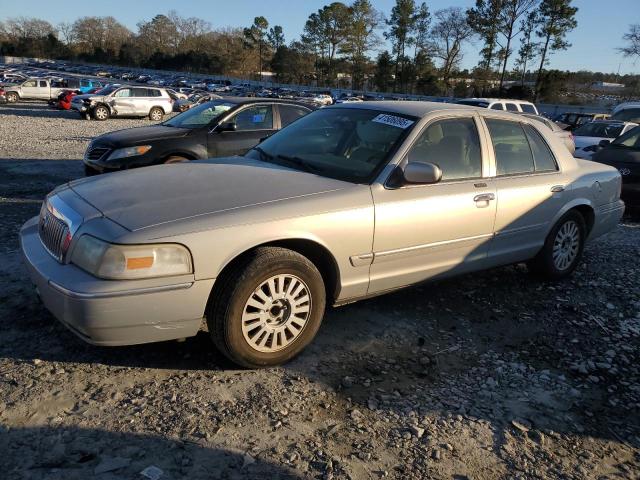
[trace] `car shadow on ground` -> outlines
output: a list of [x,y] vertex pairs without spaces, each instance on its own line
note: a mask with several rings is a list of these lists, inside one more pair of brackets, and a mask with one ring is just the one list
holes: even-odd
[[147,469],[150,473],[154,470],[162,475],[154,478],[173,479],[188,478],[193,479],[216,478],[280,479],[298,479],[304,477],[284,466],[278,466],[260,459],[260,451],[235,451],[216,448],[215,439],[199,442],[181,441],[148,434],[122,433],[75,427],[44,427],[0,429],[0,454],[3,459],[3,479],[83,480],[98,477],[108,479],[136,479],[145,478],[139,473]]
[[0,119],[3,114],[21,117],[55,118],[62,118],[74,120],[84,120],[77,111],[56,109],[51,107],[46,102],[17,102],[19,103],[6,104],[0,105]]
[[[406,396],[419,395],[426,404],[421,413],[436,412],[490,422],[494,431],[494,450],[498,451],[505,443],[504,433],[511,419],[523,420],[540,431],[592,436],[640,446],[640,426],[633,426],[635,436],[622,437],[617,432],[620,425],[629,425],[628,418],[634,411],[608,405],[607,385],[587,382],[570,367],[571,358],[565,358],[562,347],[576,333],[572,321],[584,318],[590,308],[565,302],[562,296],[569,283],[546,285],[531,279],[519,265],[416,287],[343,307],[329,309],[317,338],[299,357],[284,367],[286,374],[305,377],[328,387],[361,408],[400,413],[406,411]],[[20,329],[1,332],[7,343],[0,347],[0,356],[28,362],[40,360],[61,363],[99,364],[122,367],[218,373],[239,373],[238,368],[217,352],[206,331],[184,341],[105,348],[86,344],[60,324],[39,303],[19,265],[14,265],[15,291],[6,293],[4,316],[10,315]],[[509,379],[508,369],[523,370],[522,383],[500,386],[502,373]],[[549,293],[547,300],[529,299],[529,292],[545,288]],[[452,377],[467,389],[463,392],[449,392]],[[498,356],[511,360],[497,368],[486,360]],[[550,318],[538,318],[536,312],[542,309],[551,310]],[[553,381],[559,378],[565,386],[560,391]],[[579,397],[571,398],[570,391],[579,391]],[[372,390],[385,393],[372,396]],[[506,309],[504,298],[511,298]]]

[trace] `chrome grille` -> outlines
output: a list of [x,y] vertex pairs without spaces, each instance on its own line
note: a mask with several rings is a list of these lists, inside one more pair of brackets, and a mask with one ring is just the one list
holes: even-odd
[[63,221],[53,215],[45,205],[41,211],[39,221],[39,236],[43,245],[51,255],[55,257],[58,261],[62,262],[65,251],[68,246],[68,241],[67,237],[70,231],[68,225]]
[[94,148],[90,148],[86,153],[85,156],[88,160],[97,161],[101,159],[109,152],[109,148],[97,147],[92,147]]

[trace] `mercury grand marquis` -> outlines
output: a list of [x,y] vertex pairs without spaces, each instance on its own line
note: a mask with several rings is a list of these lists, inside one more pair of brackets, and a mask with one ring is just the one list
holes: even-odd
[[186,338],[206,328],[217,347],[234,362],[246,367],[277,365],[295,357],[313,338],[319,329],[326,304],[339,305],[426,281],[523,261],[534,274],[554,280],[570,275],[579,263],[585,242],[614,229],[623,214],[620,174],[612,167],[573,158],[551,131],[537,121],[512,114],[458,105],[384,101],[343,104],[315,111],[268,138],[244,156],[165,165],[76,180],[55,189],[45,199],[39,216],[26,222],[20,233],[22,251],[31,277],[47,309],[74,333],[91,344],[115,346]]

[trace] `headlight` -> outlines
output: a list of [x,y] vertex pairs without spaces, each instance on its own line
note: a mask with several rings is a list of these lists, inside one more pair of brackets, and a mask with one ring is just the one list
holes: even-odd
[[92,236],[84,234],[80,237],[72,253],[71,262],[86,271],[99,278],[120,280],[159,277],[188,274],[193,272],[190,252],[184,246],[177,244],[121,245],[108,243]]
[[139,146],[123,148],[114,150],[109,156],[106,160],[112,160],[124,158],[129,157],[142,155],[149,151],[152,147],[149,145],[142,145],[144,146]]

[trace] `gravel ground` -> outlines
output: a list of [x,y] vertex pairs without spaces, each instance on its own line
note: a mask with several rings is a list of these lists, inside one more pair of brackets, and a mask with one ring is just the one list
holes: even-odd
[[69,112],[52,112],[37,103],[0,106],[0,465],[5,479],[142,479],[146,478],[177,479],[229,478],[416,479],[638,479],[640,475],[640,277],[636,264],[640,251],[640,224],[631,219],[586,248],[584,262],[571,280],[549,285],[532,280],[519,265],[414,288],[329,311],[317,339],[300,357],[282,368],[256,371],[238,370],[221,358],[204,333],[185,341],[120,348],[102,348],[86,345],[53,319],[37,301],[19,258],[17,231],[24,221],[38,212],[40,199],[56,185],[81,175],[80,159],[88,141],[98,133],[150,123],[146,120],[81,121]]

